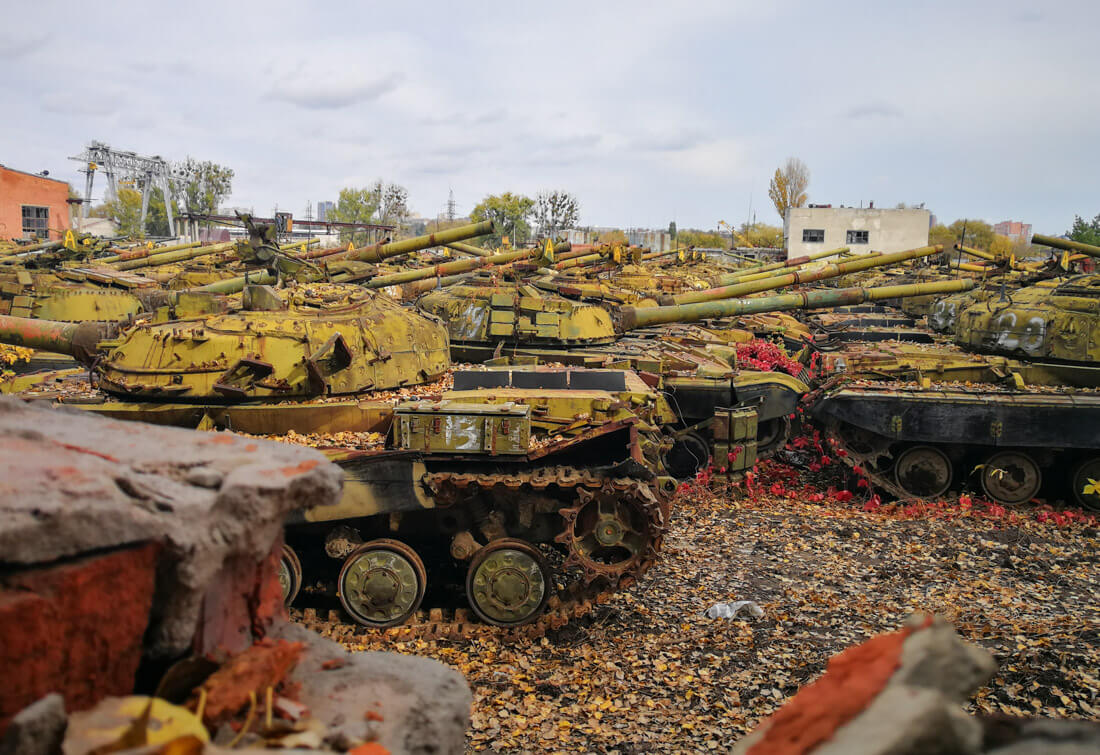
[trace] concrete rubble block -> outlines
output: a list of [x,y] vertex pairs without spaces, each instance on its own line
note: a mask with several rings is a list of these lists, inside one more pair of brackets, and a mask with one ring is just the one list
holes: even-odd
[[900,666],[890,680],[890,685],[904,685],[934,689],[955,703],[962,704],[978,689],[992,678],[996,671],[996,663],[991,653],[982,648],[963,641],[948,622],[917,613],[905,623],[916,630],[904,642],[900,659]]
[[[342,484],[341,471],[312,449],[240,437],[110,420],[75,410],[39,408],[6,397],[0,401],[0,560],[13,567],[38,565],[106,549],[153,541],[161,545],[146,653],[155,656],[176,656],[191,647],[207,592],[215,583],[222,592],[220,607],[238,620],[253,613],[246,604],[254,600],[256,574],[247,567],[265,562],[280,536],[286,513],[310,504],[337,500]],[[246,628],[234,627],[223,636],[236,635],[238,647],[249,640]],[[238,584],[226,584],[224,579],[238,576]],[[235,605],[225,604],[236,592]]]
[[472,696],[463,676],[452,668],[428,659],[382,652],[350,653],[339,644],[323,638],[298,625],[286,624],[275,631],[274,638],[305,644],[304,656],[290,676],[290,681],[300,683],[299,700],[309,708],[312,715],[321,719],[329,732],[325,743],[333,747],[361,742],[377,742],[395,755],[457,755],[465,750],[465,731],[469,724]]
[[51,693],[25,708],[12,718],[11,723],[0,739],[0,755],[56,755],[60,753],[67,726],[67,718],[64,700],[60,694]]
[[125,695],[131,692],[142,655],[143,639],[153,602],[157,547],[156,543],[146,543],[0,576],[0,667],[4,682],[0,687],[0,728],[29,703],[53,692],[63,691],[68,708],[78,710],[89,707],[105,695]]
[[735,745],[732,752],[759,755],[777,752],[822,755],[915,755],[925,753],[1029,755],[1043,753],[1071,755],[1100,751],[1100,726],[1088,722],[969,716],[961,705],[993,676],[996,666],[990,653],[961,639],[948,623],[925,614],[914,614],[899,631],[878,635],[833,657],[823,677],[806,686],[765,722]]
[[922,755],[926,753],[948,753],[963,755],[980,752],[982,729],[979,723],[934,689],[890,684],[862,713],[835,731],[829,740],[813,750],[814,755]]
[[[312,449],[239,437],[110,420],[78,411],[43,408],[0,397],[0,657],[5,685],[0,685],[0,736],[11,715],[22,709],[7,730],[16,752],[31,752],[28,736],[54,748],[54,733],[65,734],[65,707],[77,712],[133,692],[135,672],[143,659],[157,664],[193,653],[225,659],[257,645],[301,643],[296,663],[281,688],[280,710],[323,723],[325,734],[320,746],[338,752],[360,743],[374,743],[392,753],[462,753],[472,698],[461,674],[435,661],[386,653],[354,654],[287,620],[275,572],[281,548],[283,520],[291,510],[338,501],[343,473]],[[49,691],[62,693],[25,709]],[[257,677],[259,686],[271,686],[271,679]],[[252,685],[247,674],[238,686]]]

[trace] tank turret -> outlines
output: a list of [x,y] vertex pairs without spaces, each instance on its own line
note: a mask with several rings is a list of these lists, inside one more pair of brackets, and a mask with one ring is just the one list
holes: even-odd
[[314,284],[280,291],[254,285],[245,291],[245,310],[198,319],[142,324],[122,329],[103,323],[73,324],[13,317],[0,317],[0,342],[67,354],[93,367],[99,387],[110,394],[146,400],[201,402],[234,402],[255,399],[299,399],[395,388],[431,381],[450,366],[446,330],[437,322],[402,307],[385,296],[354,287]]
[[955,331],[955,342],[978,351],[1026,358],[1091,364],[1100,362],[1100,274],[1089,274],[1063,279],[1056,285],[1036,285],[992,296],[971,305],[959,313]]

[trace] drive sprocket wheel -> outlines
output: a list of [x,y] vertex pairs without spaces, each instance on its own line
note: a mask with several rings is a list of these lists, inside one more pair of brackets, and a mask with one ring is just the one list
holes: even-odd
[[586,585],[600,578],[620,584],[645,572],[656,558],[664,528],[664,516],[659,502],[647,486],[635,484],[617,487],[609,481],[597,489],[579,489],[577,504],[559,511],[564,521],[564,529],[554,540],[566,546],[567,554],[565,566],[575,565],[582,569]]

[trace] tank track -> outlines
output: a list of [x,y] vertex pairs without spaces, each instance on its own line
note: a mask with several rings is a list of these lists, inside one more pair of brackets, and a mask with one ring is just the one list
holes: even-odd
[[[872,444],[878,437],[868,439],[871,446],[870,450],[861,452],[845,441],[839,430],[839,423],[829,423],[825,428],[825,438],[834,451],[834,455],[852,469],[858,467],[863,471],[863,475],[874,487],[887,492],[901,502],[917,500],[913,495],[899,486],[890,474],[878,471],[882,467],[884,458],[890,460],[888,467],[892,468],[893,455],[889,449],[891,442],[888,438],[881,438],[881,444]],[[845,454],[835,454],[835,450],[842,450]]]
[[[857,466],[863,471],[863,475],[873,487],[887,492],[899,501],[916,500],[912,495],[899,486],[890,474],[878,471],[883,468],[890,469],[893,465],[893,455],[890,450],[891,440],[877,436],[867,438],[869,449],[865,451],[860,451],[844,441],[839,422],[831,421],[823,425],[823,434],[826,442],[833,451],[832,458],[838,458],[850,468],[854,470]],[[802,398],[803,406],[812,406],[819,396],[841,384],[841,380],[831,380]],[[837,449],[844,452],[838,454]],[[884,465],[884,459],[889,461]]]
[[[506,492],[520,500],[524,489],[541,492],[552,485],[576,491],[574,506],[558,509],[565,525],[555,541],[564,545],[567,552],[564,566],[580,566],[582,576],[567,583],[549,598],[545,612],[531,623],[514,627],[499,627],[477,621],[468,608],[418,610],[406,624],[386,629],[378,629],[348,622],[339,610],[330,610],[323,619],[316,609],[290,610],[292,618],[323,635],[337,640],[368,636],[396,642],[476,639],[490,636],[504,641],[537,639],[589,614],[600,604],[608,602],[618,589],[631,585],[653,565],[660,551],[669,515],[668,504],[658,498],[653,485],[635,478],[609,478],[585,469],[558,466],[511,474],[453,473],[428,473],[422,480],[442,506],[451,505],[465,496],[479,492]],[[642,555],[624,568],[601,568],[576,553],[568,533],[580,509],[600,494],[614,496],[616,500],[632,502],[645,515],[651,536]]]

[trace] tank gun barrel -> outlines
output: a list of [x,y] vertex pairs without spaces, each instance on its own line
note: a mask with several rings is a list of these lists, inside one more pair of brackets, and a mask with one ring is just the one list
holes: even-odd
[[494,252],[477,246],[460,242],[452,242],[445,245],[450,249],[478,257],[487,257],[492,256]]
[[821,259],[846,254],[850,251],[850,247],[841,247],[836,249],[813,253],[795,258],[791,258],[784,261],[769,263],[762,263],[741,269],[718,278],[716,282],[719,286],[729,285],[741,281],[747,277],[792,267],[799,267]]
[[500,253],[487,257],[480,257],[458,260],[429,267],[414,269],[375,277],[363,284],[366,288],[379,288],[407,283],[428,278],[441,278],[466,272],[485,267],[504,264],[530,256],[538,249],[525,249],[516,251]]
[[152,257],[160,254],[198,247],[202,243],[197,241],[167,246],[155,247],[151,248],[147,247],[141,247],[131,250],[124,251],[117,254],[101,257],[96,260],[97,263],[104,264],[108,264]]
[[[729,285],[738,285],[776,276],[780,271],[768,271],[742,276],[731,282]],[[844,261],[862,260],[882,256],[882,252],[875,251],[864,254],[847,257]],[[803,267],[801,265],[791,267]],[[805,265],[814,263],[803,263]]]
[[942,252],[942,244],[893,253],[862,256],[842,262],[828,264],[821,268],[797,271],[781,275],[699,291],[689,292],[662,299],[662,304],[687,304],[739,297],[774,289],[837,277],[873,268],[886,266],[916,258]]
[[92,364],[99,350],[100,342],[114,336],[118,324],[96,321],[73,323],[0,315],[0,343],[67,355],[85,364]]
[[1032,239],[1032,243],[1038,244],[1072,252],[1077,252],[1088,255],[1095,258],[1100,258],[1100,246],[1096,246],[1080,242],[1037,234],[1033,234]]
[[332,259],[342,259],[374,263],[393,257],[454,242],[459,242],[492,233],[494,229],[493,221],[483,221],[400,241],[378,244],[362,247],[331,255]]
[[620,309],[620,327],[623,332],[653,325],[699,321],[700,320],[796,309],[813,309],[855,305],[871,301],[929,295],[955,293],[973,289],[976,284],[974,280],[960,279],[951,281],[866,288],[824,289],[748,299],[728,299],[690,304],[654,307],[624,307]]
[[58,240],[54,241],[49,241],[28,245],[17,246],[11,249],[3,250],[0,254],[4,256],[22,254],[32,252],[48,251],[58,249],[63,246],[63,241]]
[[276,283],[278,279],[278,275],[264,269],[249,272],[245,275],[226,279],[202,286],[186,289],[189,292],[201,292],[223,294],[232,294],[242,292],[247,284],[264,285]]
[[425,292],[448,287],[469,280],[474,274],[469,272],[443,277],[435,277],[418,280],[401,286],[399,299],[408,301],[415,298]]
[[1000,262],[1001,260],[995,255],[989,252],[965,246],[959,243],[954,243],[954,249],[965,254],[992,262]]
[[125,259],[111,264],[114,269],[122,271],[134,270],[146,267],[156,267],[186,261],[200,257],[229,251],[235,248],[235,242],[224,242],[207,246],[191,247],[148,256],[144,255]]

